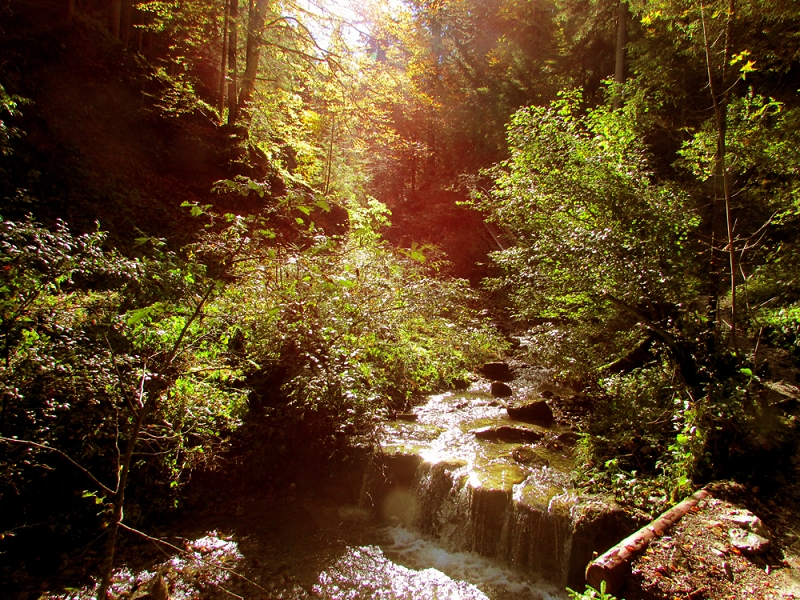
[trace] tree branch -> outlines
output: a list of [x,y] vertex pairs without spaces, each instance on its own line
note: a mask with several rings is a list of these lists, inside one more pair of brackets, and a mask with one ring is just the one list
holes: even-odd
[[600,294],[601,299],[606,300],[635,317],[638,321],[656,334],[672,349],[678,353],[680,350],[678,340],[671,334],[663,328],[658,325],[642,312],[635,308],[607,293]]
[[0,442],[4,442],[12,444],[25,445],[56,453],[65,459],[91,479],[103,492],[113,496],[116,492],[102,483],[87,469],[81,465],[64,452],[57,448],[27,440],[23,440],[12,438],[0,437]]

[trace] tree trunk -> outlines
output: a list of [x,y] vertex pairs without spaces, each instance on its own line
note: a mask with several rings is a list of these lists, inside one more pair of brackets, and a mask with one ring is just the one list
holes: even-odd
[[113,572],[113,564],[115,555],[116,541],[120,524],[123,519],[123,511],[126,488],[132,462],[133,453],[146,418],[155,402],[156,394],[152,394],[147,398],[132,427],[125,455],[119,467],[119,475],[113,503],[111,522],[109,528],[102,570],[102,578],[97,594],[97,600],[106,600],[111,583]]
[[327,164],[324,191],[324,195],[327,196],[330,190],[330,185],[332,173],[332,164],[334,144],[335,128],[335,114],[331,116],[331,123],[329,139],[329,145],[327,155]]
[[628,574],[631,560],[643,552],[654,538],[662,535],[698,504],[702,500],[709,496],[709,492],[702,488],[660,516],[655,520],[619,543],[589,564],[586,570],[586,577],[588,584],[598,590],[602,582],[606,581],[606,593],[613,594],[622,587]]
[[122,11],[122,0],[111,0],[108,16],[108,26],[110,32],[114,38],[119,39],[120,35],[120,31]]
[[228,125],[231,126],[235,124],[237,117],[237,59],[238,35],[238,6],[239,0],[230,0],[229,19],[228,68],[229,77],[228,82]]
[[[718,245],[724,238],[726,242],[725,251],[729,256],[731,304],[731,344],[734,352],[738,354],[736,275],[736,259],[734,243],[733,223],[731,209],[732,197],[726,157],[727,110],[730,86],[726,84],[726,70],[730,53],[730,32],[734,11],[734,0],[730,0],[729,4],[725,29],[725,44],[723,57],[719,68],[720,74],[719,78],[715,77],[705,13],[701,4],[701,14],[709,90],[712,98],[717,136],[717,144],[714,161],[714,173],[715,183],[712,234],[712,282],[718,284],[722,274],[722,261]],[[721,185],[723,202],[720,203],[716,185]],[[719,307],[715,308],[717,321]]]
[[251,0],[248,23],[248,31],[246,49],[246,60],[245,71],[242,78],[242,85],[239,97],[238,106],[239,111],[245,110],[252,98],[259,65],[262,44],[261,37],[264,28],[268,4],[268,0]]
[[130,38],[133,22],[134,5],[133,0],[122,0],[121,27],[120,37],[124,45],[127,47],[129,46]]
[[614,110],[621,109],[623,105],[623,99],[621,93],[621,87],[625,81],[625,48],[627,44],[627,22],[629,18],[629,13],[627,3],[623,0],[619,0],[617,15],[617,33],[615,63],[615,76],[614,80],[618,87],[614,96],[612,105]]
[[228,53],[228,38],[229,16],[229,1],[223,0],[223,7],[224,15],[221,42],[221,56],[219,80],[219,98],[218,105],[220,118],[221,120],[225,106],[225,92],[226,76]]

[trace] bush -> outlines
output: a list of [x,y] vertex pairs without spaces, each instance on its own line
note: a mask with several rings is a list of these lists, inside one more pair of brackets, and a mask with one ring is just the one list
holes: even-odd
[[[313,231],[313,241],[302,247],[278,247],[262,219],[226,216],[210,219],[197,241],[176,253],[162,239],[140,238],[138,256],[130,259],[103,248],[103,233],[75,236],[60,221],[51,232],[30,220],[0,226],[0,391],[3,395],[0,416],[0,543],[5,551],[18,556],[29,540],[40,554],[43,538],[61,539],[48,545],[56,551],[121,522],[124,503],[126,521],[133,524],[178,504],[181,489],[199,467],[214,468],[247,414],[248,403],[273,431],[287,434],[272,441],[315,446],[358,432],[370,433],[373,416],[401,408],[427,392],[466,376],[475,364],[504,350],[504,342],[477,318],[474,295],[463,281],[439,279],[419,252],[410,257],[395,253],[367,231],[336,241]],[[288,439],[295,423],[305,423],[306,438]]]

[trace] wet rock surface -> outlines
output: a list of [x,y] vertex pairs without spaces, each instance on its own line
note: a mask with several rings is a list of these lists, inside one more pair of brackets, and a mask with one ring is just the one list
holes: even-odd
[[550,460],[535,451],[537,450],[529,446],[521,446],[516,448],[512,452],[512,456],[514,460],[520,463],[532,466],[543,467],[550,467]]
[[[503,404],[493,397],[491,381],[479,381],[466,392],[455,391],[431,397],[426,403],[415,408],[417,423],[388,422],[382,445],[382,465],[375,469],[374,480],[364,489],[376,510],[391,504],[389,515],[449,548],[474,552],[512,566],[531,577],[541,576],[563,590],[563,586],[582,587],[584,569],[594,553],[606,548],[642,525],[638,519],[610,499],[582,494],[572,486],[573,446],[579,436],[555,420],[553,411],[541,400],[546,412],[534,412],[537,422],[528,424],[512,419]],[[538,397],[542,384],[533,372],[529,378],[514,379],[514,394],[520,398]],[[413,477],[409,467],[417,465]]]
[[513,389],[507,384],[501,381],[492,382],[490,390],[492,395],[496,397],[505,398],[513,396]]
[[491,362],[483,365],[481,372],[486,379],[504,382],[512,381],[514,377],[509,364],[505,362]]
[[492,426],[471,430],[477,439],[488,440],[498,440],[504,442],[518,442],[522,441],[531,442],[538,442],[544,438],[544,434],[535,430],[517,427],[505,426],[492,427]]
[[546,400],[542,399],[513,406],[509,406],[507,409],[508,416],[515,420],[525,422],[546,425],[551,425],[554,421],[554,414]]

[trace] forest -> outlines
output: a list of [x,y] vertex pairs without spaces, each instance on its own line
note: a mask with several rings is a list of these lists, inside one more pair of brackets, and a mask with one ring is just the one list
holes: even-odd
[[[800,553],[800,529],[788,523],[800,502],[800,113],[800,2],[788,0],[5,0],[0,3],[0,583],[10,598],[515,598],[524,596],[484,595],[336,595],[329,584],[268,591],[264,582],[222,594],[212,580],[199,592],[180,591],[174,573],[155,576],[171,590],[123,590],[118,570],[137,554],[134,539],[157,547],[171,524],[212,509],[230,512],[240,496],[290,500],[325,478],[353,479],[355,492],[380,455],[387,424],[425,419],[426,397],[479,387],[489,365],[505,362],[518,373],[546,377],[556,427],[536,435],[572,435],[565,486],[576,497],[603,497],[640,525],[701,488],[720,490],[768,516],[781,552],[779,567]],[[795,597],[747,595],[715,595],[710,589],[647,598]],[[556,586],[584,586],[567,575]]]

